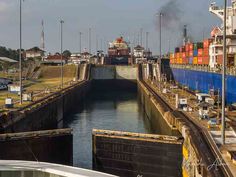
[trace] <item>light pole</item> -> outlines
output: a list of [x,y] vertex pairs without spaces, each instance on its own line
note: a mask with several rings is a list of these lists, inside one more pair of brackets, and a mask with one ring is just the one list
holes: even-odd
[[19,51],[20,49],[19,54],[19,77],[20,93],[20,104],[22,104],[22,94],[23,90],[22,85],[22,55],[21,57],[22,53],[22,0],[20,0],[20,47]]
[[89,28],[89,52],[91,55],[91,28]]
[[80,39],[79,37],[80,50],[80,55],[82,52],[82,32],[79,32],[79,35]]
[[148,39],[149,35],[149,32],[146,32],[146,50],[148,50],[148,43],[149,37]]
[[160,42],[159,40],[160,44],[160,52],[159,50],[160,54],[160,59],[161,61],[162,53],[162,18],[163,14],[161,13],[159,14],[160,22],[160,35],[159,33],[160,37]]
[[140,44],[142,47],[143,43],[143,28],[141,28],[140,31]]
[[60,20],[60,24],[61,38],[61,42],[60,40],[61,44],[61,89],[63,89],[63,73],[64,75],[63,70],[63,25],[64,21],[62,20]]
[[222,130],[221,128],[222,134],[221,132],[222,140],[222,145],[226,144],[225,143],[225,87],[226,81],[225,83],[226,67],[227,58],[226,47],[227,47],[226,44],[226,23],[227,13],[226,15],[227,11],[227,0],[224,0],[224,22],[223,39],[223,63],[222,80]]

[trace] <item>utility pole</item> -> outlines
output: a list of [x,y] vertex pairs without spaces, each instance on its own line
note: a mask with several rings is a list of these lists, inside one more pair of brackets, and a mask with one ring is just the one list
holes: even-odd
[[91,55],[91,28],[89,28],[89,52]]
[[63,25],[64,21],[62,20],[60,20],[60,22],[61,26],[60,24],[61,29],[60,27],[61,31],[61,89],[63,89],[63,73],[64,75],[63,70]]
[[146,32],[146,50],[148,50],[148,45],[149,37],[148,39],[149,35],[149,32]]
[[156,15],[160,18],[159,21],[160,25],[159,23],[160,27],[159,26],[160,30],[160,35],[159,33],[160,36],[159,41],[160,39],[159,43],[160,41],[160,47],[159,45],[160,49],[159,53],[160,51],[160,60],[162,56],[162,55],[161,51],[162,53],[162,48],[161,44],[162,46],[161,37],[162,33],[161,35],[162,31],[161,32],[162,28],[162,22],[161,24],[162,20],[161,22],[163,14],[164,13],[161,13]]
[[141,28],[140,31],[140,45],[143,46],[143,28]]
[[20,93],[20,104],[22,104],[22,94],[23,90],[22,86],[23,88],[22,83],[22,0],[20,0],[20,47],[19,51],[20,49],[19,54],[19,77]]
[[162,18],[163,14],[161,13],[159,14],[160,22],[160,42],[159,40],[160,44],[160,52],[159,50],[160,54],[160,61],[162,57]]
[[96,35],[96,52],[98,52],[98,35]]
[[79,37],[80,50],[80,55],[82,52],[82,32],[79,32],[79,35],[80,39]]
[[227,48],[226,43],[226,23],[227,13],[226,15],[227,11],[227,0],[224,0],[224,22],[223,39],[223,63],[222,80],[222,131],[221,129],[222,133],[221,132],[222,140],[222,145],[226,144],[225,143],[225,84],[226,84],[225,80],[226,70],[227,55],[226,46]]

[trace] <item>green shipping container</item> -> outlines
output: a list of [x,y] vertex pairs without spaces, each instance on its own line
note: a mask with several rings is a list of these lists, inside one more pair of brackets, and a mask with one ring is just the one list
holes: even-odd
[[197,42],[199,43],[194,43],[194,50],[202,49],[203,47],[203,43],[201,42]]

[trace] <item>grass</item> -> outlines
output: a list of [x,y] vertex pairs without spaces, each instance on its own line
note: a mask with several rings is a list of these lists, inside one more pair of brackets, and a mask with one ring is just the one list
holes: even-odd
[[[43,66],[42,68],[41,66],[41,71],[40,78],[37,80],[33,81],[27,80],[28,81],[23,81],[24,88],[26,93],[30,93],[31,92],[35,93],[42,92],[48,89],[52,92],[58,90],[59,87],[60,89],[61,83],[61,67],[59,66]],[[65,66],[64,67],[64,86],[67,86],[67,83],[73,80],[76,76],[76,66],[74,65],[67,65]],[[9,93],[8,91],[0,91],[0,106],[3,106],[5,103],[5,98],[9,97],[13,98],[14,101],[19,100],[19,96],[16,94]],[[4,73],[0,73],[0,77],[10,77]],[[23,106],[27,104],[26,102]]]

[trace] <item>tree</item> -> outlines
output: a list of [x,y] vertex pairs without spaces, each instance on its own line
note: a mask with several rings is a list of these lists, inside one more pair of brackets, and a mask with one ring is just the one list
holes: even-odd
[[69,50],[65,50],[63,53],[63,57],[64,56],[68,58],[71,56],[71,52]]

